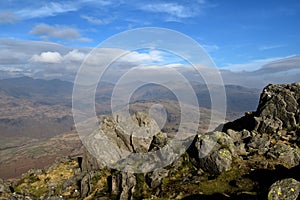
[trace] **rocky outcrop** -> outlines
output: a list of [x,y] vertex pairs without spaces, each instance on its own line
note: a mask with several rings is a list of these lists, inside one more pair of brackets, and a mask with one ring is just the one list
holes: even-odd
[[126,114],[120,112],[115,114],[112,116],[103,116],[99,117],[100,125],[99,130],[96,130],[91,134],[85,137],[83,140],[84,145],[88,148],[90,153],[97,158],[99,162],[105,165],[109,165],[125,158],[132,153],[145,153],[149,151],[154,136],[160,133],[160,129],[154,120],[144,113],[138,112],[128,118]]
[[257,110],[253,112],[248,113],[243,117],[227,124],[224,125],[223,131],[230,129],[241,131],[242,129],[246,129],[250,131],[254,130],[260,133],[265,133],[272,134],[277,133],[283,131],[292,131],[299,130],[300,116],[300,83],[292,83],[294,84],[269,85],[264,88],[260,98],[259,104]]
[[299,127],[300,117],[300,93],[299,91],[300,87],[300,83],[295,83],[293,84],[269,85],[264,89],[261,95],[259,105],[255,115],[259,117],[255,119],[257,120],[256,130],[263,133],[264,132],[273,133],[280,130],[284,129],[288,131],[295,130]]

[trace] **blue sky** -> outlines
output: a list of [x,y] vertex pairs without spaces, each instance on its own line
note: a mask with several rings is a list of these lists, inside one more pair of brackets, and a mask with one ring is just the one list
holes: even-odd
[[94,47],[114,34],[134,28],[147,27],[159,27],[172,29],[186,34],[201,44],[211,56],[218,67],[233,70],[257,70],[263,65],[275,60],[300,54],[300,28],[299,24],[300,14],[300,0],[270,0],[260,1],[256,0],[238,1],[228,0],[224,1],[210,0],[153,0],[149,1],[127,0],[80,0],[76,1],[70,0],[41,0],[37,1],[21,0],[2,0],[0,10],[0,38],[5,41],[9,40],[16,43],[21,40],[51,42],[60,44],[64,47],[75,48]]

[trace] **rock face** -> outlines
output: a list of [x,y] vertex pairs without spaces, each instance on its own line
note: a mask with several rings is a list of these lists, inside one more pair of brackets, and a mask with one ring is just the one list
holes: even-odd
[[[269,85],[263,91],[257,111],[247,113],[244,117],[224,125],[222,131],[215,131],[211,133],[197,135],[189,139],[192,143],[187,152],[182,155],[178,160],[166,167],[157,169],[152,172],[142,174],[138,174],[110,169],[106,165],[107,157],[118,160],[125,158],[130,160],[128,153],[151,153],[169,146],[170,140],[165,133],[160,132],[158,125],[144,113],[136,113],[128,119],[121,114],[100,117],[101,125],[98,130],[86,138],[86,144],[96,153],[103,154],[97,159],[84,149],[84,155],[74,160],[70,159],[57,163],[46,169],[37,171],[30,171],[18,182],[10,185],[3,183],[0,179],[0,197],[9,198],[46,199],[85,199],[222,199],[286,199],[290,200],[299,198],[300,186],[300,177],[299,173],[300,163],[300,83],[286,85]],[[165,155],[154,155],[155,161],[163,161],[174,157],[178,149],[164,148]],[[137,164],[142,168],[152,168],[149,164],[142,162]],[[105,136],[112,142],[108,145],[102,142]]]
[[300,182],[296,181],[295,179],[289,178],[287,179],[281,180],[274,183],[270,188],[268,195],[268,200],[280,200],[284,199],[287,200],[297,200],[300,192]]

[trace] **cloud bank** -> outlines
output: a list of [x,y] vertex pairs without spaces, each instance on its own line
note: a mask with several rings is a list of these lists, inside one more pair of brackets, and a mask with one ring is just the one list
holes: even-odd
[[[70,81],[74,81],[77,71],[92,49],[88,48],[74,48],[68,47],[54,43],[43,42],[21,41],[2,39],[0,44],[3,48],[0,49],[0,65],[0,78],[6,78],[25,75],[40,78],[58,78]],[[131,70],[131,76],[136,79],[139,78],[142,82],[144,77],[148,74],[165,81],[177,81],[170,75],[172,70],[176,70],[190,80],[195,81],[203,82],[201,75],[191,66],[185,64],[174,62],[167,63],[169,58],[162,52],[154,50],[147,52],[128,52],[117,49],[96,49],[93,55],[86,64],[92,68],[98,67],[113,55],[121,52],[124,56],[112,63],[105,75],[105,80],[111,82],[116,81],[129,70]],[[277,60],[271,59],[259,62],[262,66],[253,71],[239,70],[235,67],[223,69],[219,69],[225,84],[229,84],[242,85],[248,87],[262,88],[264,86],[271,83],[281,83],[300,82],[300,55]],[[202,67],[202,72],[207,74],[212,73],[216,73],[216,69]],[[166,63],[161,65],[155,63]],[[248,64],[253,66],[253,63]]]

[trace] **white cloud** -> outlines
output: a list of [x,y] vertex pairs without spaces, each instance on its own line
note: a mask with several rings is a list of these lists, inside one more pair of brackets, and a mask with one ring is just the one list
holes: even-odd
[[64,60],[67,61],[78,62],[82,62],[86,56],[86,54],[82,52],[81,52],[77,49],[75,49],[71,51],[64,56],[63,57]]
[[134,52],[130,52],[121,58],[120,61],[124,62],[135,63],[142,64],[156,62],[161,62],[163,61],[163,57],[161,56],[161,52],[156,50],[153,50],[148,53],[142,53]]
[[82,63],[85,58],[87,54],[78,50],[79,49],[74,49],[70,51],[67,54],[63,55],[61,53],[57,52],[43,52],[38,55],[36,54],[32,56],[30,60],[31,62],[50,63],[60,63],[73,62]]
[[31,59],[29,60],[33,62],[48,63],[61,63],[63,59],[63,58],[60,53],[56,52],[43,52],[39,55],[33,55]]
[[13,24],[20,20],[19,18],[12,13],[10,12],[4,12],[0,13],[0,24]]

